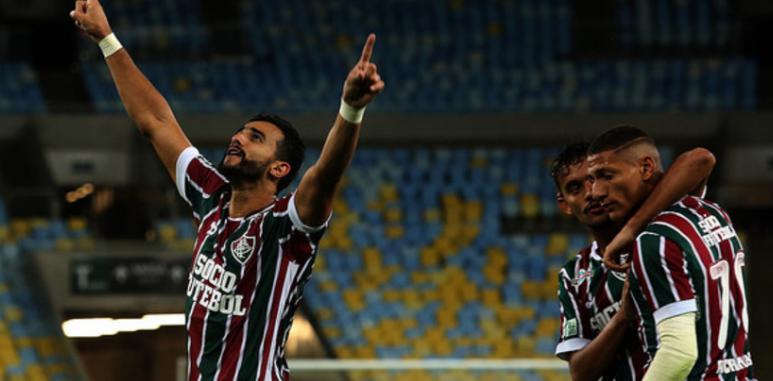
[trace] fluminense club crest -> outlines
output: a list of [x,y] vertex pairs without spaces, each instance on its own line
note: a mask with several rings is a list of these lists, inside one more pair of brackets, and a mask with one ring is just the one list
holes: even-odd
[[254,236],[249,236],[245,235],[231,243],[231,252],[234,258],[241,263],[244,264],[254,250],[255,246],[256,240]]

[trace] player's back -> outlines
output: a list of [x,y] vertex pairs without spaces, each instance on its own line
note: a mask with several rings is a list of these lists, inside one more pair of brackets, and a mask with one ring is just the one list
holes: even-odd
[[[696,330],[698,346],[698,358],[689,376],[688,380],[752,380],[752,363],[748,338],[749,327],[745,289],[746,280],[743,269],[745,262],[744,250],[727,213],[718,205],[690,195],[658,215],[636,240],[632,262],[633,272],[632,291],[639,310],[652,312],[655,322],[692,311],[696,312]],[[640,329],[647,351],[654,353],[658,348],[653,323]]]

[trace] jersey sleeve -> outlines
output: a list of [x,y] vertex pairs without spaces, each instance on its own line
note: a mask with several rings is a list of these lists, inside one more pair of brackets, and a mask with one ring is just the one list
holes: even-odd
[[632,267],[638,289],[632,291],[640,294],[651,310],[656,323],[668,318],[690,312],[697,311],[693,281],[689,272],[685,253],[679,245],[665,236],[650,232],[645,232],[637,237],[633,252]]
[[318,245],[328,226],[332,213],[324,223],[318,226],[310,226],[303,223],[298,215],[295,203],[295,194],[293,193],[276,200],[272,210],[266,218],[263,225],[264,234],[270,234],[277,237],[283,254],[290,256],[293,260],[304,261],[316,254]]
[[567,269],[568,266],[561,269],[558,276],[558,295],[560,306],[560,334],[555,353],[561,359],[567,360],[570,353],[580,350],[589,344],[592,339],[592,333],[589,327],[589,315],[583,304],[576,293],[576,289],[572,284],[572,275]]
[[176,164],[175,179],[178,192],[181,196],[193,209],[194,216],[198,219],[214,206],[218,201],[218,195],[222,192],[227,181],[214,167],[207,159],[203,157],[195,147],[188,147],[179,156]]

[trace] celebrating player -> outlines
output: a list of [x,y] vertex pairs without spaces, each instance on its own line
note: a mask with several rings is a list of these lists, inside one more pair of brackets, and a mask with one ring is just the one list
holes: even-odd
[[303,176],[296,191],[285,197],[277,198],[277,193],[289,185],[301,166],[304,154],[304,146],[297,132],[289,122],[275,115],[261,114],[249,120],[232,135],[225,156],[217,169],[198,153],[183,133],[166,101],[140,71],[112,32],[99,0],[78,0],[70,14],[78,26],[101,48],[124,106],[142,133],[147,136],[177,187],[180,194],[191,206],[199,227],[187,292],[186,315],[189,380],[289,380],[289,375],[284,350],[286,339],[305,284],[309,278],[319,242],[330,218],[333,198],[342,175],[350,162],[357,143],[364,109],[385,87],[374,64],[370,62],[375,40],[374,34],[368,37],[360,58],[345,80],[340,111],[326,140],[319,159]]
[[[631,259],[631,291],[639,319],[639,330],[645,350],[655,355],[647,369],[644,380],[652,381],[673,380],[753,380],[748,337],[749,324],[745,291],[744,251],[727,213],[716,204],[693,196],[686,196],[657,215],[635,239]],[[622,223],[633,215],[648,196],[656,195],[654,189],[662,177],[660,157],[653,140],[642,130],[627,125],[608,130],[596,138],[589,149],[588,165],[592,180],[592,195],[605,208],[613,222]]]
[[[609,271],[602,263],[601,253],[620,229],[620,224],[612,221],[598,202],[591,197],[588,169],[586,158],[589,144],[582,142],[569,145],[554,160],[551,173],[558,189],[557,195],[559,207],[565,214],[573,216],[588,228],[594,240],[592,244],[582,250],[562,268],[559,274],[559,298],[561,309],[561,337],[555,353],[570,362],[572,380],[637,380],[642,378],[649,358],[631,325],[633,314],[628,295],[628,285],[623,272]],[[687,193],[701,187],[713,168],[713,155],[705,149],[697,148],[679,155],[658,187],[662,198],[650,198],[637,214],[638,219],[648,219]]]

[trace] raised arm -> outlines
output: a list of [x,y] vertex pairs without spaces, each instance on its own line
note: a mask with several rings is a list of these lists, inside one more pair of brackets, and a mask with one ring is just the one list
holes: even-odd
[[100,44],[107,64],[125,109],[142,134],[148,137],[162,162],[174,181],[176,161],[180,153],[191,144],[179,126],[168,103],[137,67],[126,50],[122,48],[114,35],[99,0],[76,0],[74,10],[69,13],[76,25],[88,35],[90,39]]
[[628,263],[620,263],[618,255],[627,250],[636,237],[657,214],[688,194],[703,195],[707,181],[714,167],[716,161],[714,155],[708,150],[704,148],[696,148],[680,154],[668,169],[663,177],[642,205],[611,242],[607,246],[604,252],[604,262],[607,267],[619,271],[625,271],[630,267]]
[[310,226],[318,226],[324,223],[331,212],[333,197],[345,170],[350,163],[358,141],[362,115],[365,108],[385,86],[377,71],[376,65],[370,62],[375,42],[375,35],[370,34],[358,62],[349,73],[344,83],[341,109],[327,137],[318,160],[307,171],[301,180],[295,195],[295,204],[300,218],[303,223]]

